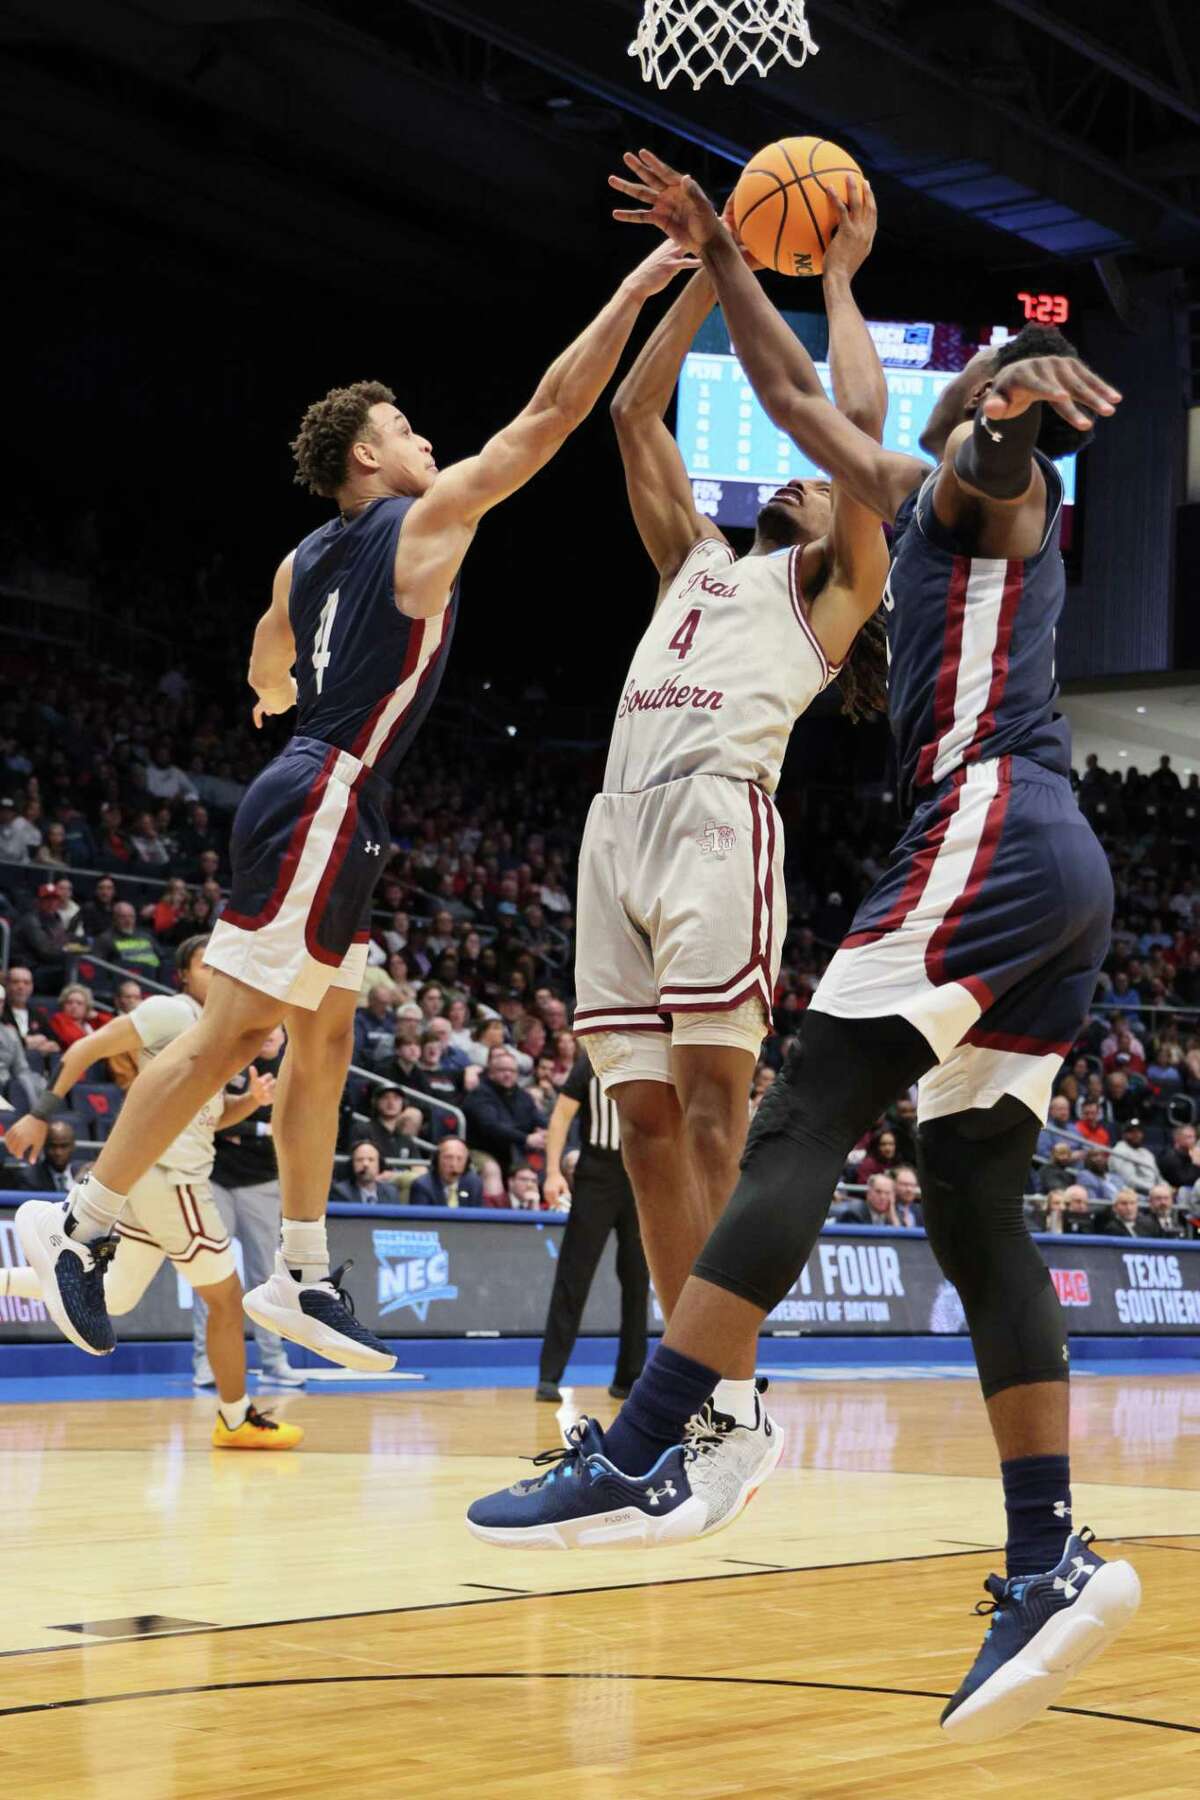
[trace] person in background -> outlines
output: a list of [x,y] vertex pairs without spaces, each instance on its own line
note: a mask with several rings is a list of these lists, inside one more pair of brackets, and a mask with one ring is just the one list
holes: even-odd
[[91,990],[83,984],[73,983],[63,989],[59,997],[58,1009],[50,1018],[50,1029],[60,1048],[65,1050],[82,1038],[92,1035],[110,1020],[113,1015],[96,1007]]
[[44,1078],[31,1069],[22,1039],[14,1025],[0,1023],[0,1099],[7,1094],[8,1105],[23,1113],[30,1110],[35,1104],[44,1086]]
[[1122,1238],[1141,1236],[1138,1197],[1132,1188],[1122,1188],[1112,1203],[1111,1215],[1099,1226],[1099,1235]]
[[0,1187],[8,1190],[17,1189],[39,1193],[68,1193],[73,1181],[73,1162],[76,1140],[74,1128],[67,1119],[55,1119],[48,1126],[42,1153],[35,1162],[14,1161],[0,1166]]
[[1131,1117],[1125,1125],[1120,1139],[1109,1157],[1109,1174],[1123,1184],[1146,1193],[1162,1179],[1154,1154],[1145,1143],[1143,1126],[1140,1117]]
[[[215,1136],[216,1153],[212,1176],[212,1196],[228,1234],[240,1240],[245,1288],[266,1280],[273,1266],[281,1219],[281,1194],[272,1131],[272,1109],[269,1101]],[[303,1386],[305,1374],[289,1362],[283,1339],[257,1323],[252,1327],[260,1358],[259,1386],[288,1387]],[[194,1303],[193,1362],[195,1386],[213,1385],[212,1372],[205,1353],[205,1305],[198,1295]],[[278,1078],[286,1042],[284,1030],[279,1026],[266,1036],[252,1069],[258,1077]],[[250,1070],[241,1072],[226,1090],[234,1099],[248,1090]]]
[[[142,987],[135,977],[124,977],[116,983],[114,1001],[114,1016],[125,1016],[132,1012],[144,998]],[[112,1055],[107,1060],[109,1079],[124,1091],[130,1087],[136,1075],[138,1066],[136,1052],[125,1052]]]
[[916,1170],[908,1164],[898,1164],[893,1171],[893,1180],[896,1211],[901,1225],[907,1228],[923,1228],[920,1185]]
[[48,1018],[32,1005],[34,987],[31,969],[22,964],[12,963],[7,973],[3,1006],[0,1010],[0,1023],[11,1026],[15,1029],[27,1054],[33,1053],[41,1057],[56,1055],[60,1047],[50,1032]]
[[[558,1403],[561,1399],[560,1384],[574,1347],[598,1264],[610,1236],[616,1236],[616,1272],[621,1291],[621,1320],[616,1365],[609,1393],[623,1399],[643,1367],[646,1353],[649,1274],[640,1234],[635,1197],[621,1157],[619,1119],[614,1101],[604,1095],[586,1054],[580,1056],[554,1104],[547,1132],[544,1198],[547,1206],[559,1207],[569,1198],[569,1216],[560,1241],[539,1362],[537,1400]],[[580,1147],[573,1182],[568,1184],[564,1153],[569,1132],[577,1124]]]
[[35,906],[19,915],[12,934],[11,953],[13,960],[34,970],[34,982],[43,989],[61,984],[66,974],[66,947],[71,940],[58,915],[59,899],[57,888],[52,882],[44,882],[37,889]]
[[506,1192],[509,1207],[514,1210],[542,1210],[542,1198],[536,1171],[526,1164],[513,1169],[508,1178]]
[[1148,1196],[1148,1212],[1141,1224],[1141,1235],[1152,1238],[1183,1240],[1192,1239],[1193,1231],[1187,1220],[1176,1210],[1174,1193],[1166,1182],[1158,1182],[1151,1187]]
[[458,1207],[481,1207],[484,1202],[483,1185],[480,1176],[470,1169],[467,1145],[460,1137],[448,1136],[439,1143],[432,1168],[415,1179],[408,1196],[411,1205]]
[[116,883],[111,875],[102,875],[97,879],[92,898],[82,906],[81,924],[83,933],[90,943],[113,928],[113,909],[117,896]]
[[1039,1135],[1035,1154],[1043,1160],[1050,1159],[1055,1143],[1066,1142],[1074,1159],[1079,1147],[1066,1135],[1073,1131],[1070,1100],[1064,1095],[1056,1095],[1050,1100],[1047,1121]]
[[1086,1189],[1077,1184],[1060,1191],[1064,1204],[1062,1219],[1062,1231],[1064,1235],[1093,1235],[1097,1233],[1097,1225],[1093,1218],[1091,1201]]
[[487,1071],[474,1092],[463,1097],[471,1146],[495,1157],[503,1169],[511,1170],[527,1151],[540,1152],[545,1145],[545,1121],[528,1094],[519,1089],[516,1056],[505,1047],[492,1050]]
[[425,1160],[424,1152],[415,1139],[414,1132],[419,1127],[421,1115],[416,1108],[406,1107],[403,1095],[397,1086],[374,1088],[372,1095],[372,1120],[363,1136],[375,1145],[384,1166],[390,1161],[408,1162]]
[[394,1176],[388,1177],[383,1170],[378,1150],[372,1141],[364,1139],[355,1144],[351,1153],[349,1176],[335,1182],[331,1189],[330,1200],[351,1204],[391,1204],[397,1201],[397,1192]]
[[141,971],[152,979],[157,979],[160,973],[161,963],[157,947],[148,932],[138,926],[135,909],[129,902],[118,900],[113,905],[113,923],[110,929],[96,938],[93,948],[97,957],[125,968]]
[[895,1201],[895,1185],[891,1174],[878,1173],[870,1176],[867,1183],[865,1196],[849,1200],[834,1214],[836,1222],[896,1227],[901,1224]]
[[1076,1172],[1076,1182],[1085,1189],[1093,1203],[1110,1203],[1115,1201],[1123,1185],[1109,1174],[1109,1152],[1097,1146],[1087,1150],[1083,1160],[1083,1167]]

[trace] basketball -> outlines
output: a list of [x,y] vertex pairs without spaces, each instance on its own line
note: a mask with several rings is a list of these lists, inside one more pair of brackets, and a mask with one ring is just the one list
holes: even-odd
[[839,220],[832,196],[847,200],[847,177],[863,175],[855,160],[835,143],[813,136],[799,136],[773,142],[753,157],[740,175],[732,201],[737,234],[754,257],[767,267],[786,275],[819,275],[823,269],[825,251]]

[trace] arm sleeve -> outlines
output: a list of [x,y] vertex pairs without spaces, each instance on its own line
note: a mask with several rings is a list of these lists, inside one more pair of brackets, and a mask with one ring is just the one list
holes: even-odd
[[976,413],[971,434],[959,445],[954,458],[954,473],[970,488],[998,500],[1017,500],[1028,490],[1032,476],[1033,453],[1042,419],[1041,403],[1032,405],[1014,418],[995,420],[987,418],[981,409]]
[[195,1012],[183,996],[155,995],[141,1002],[129,1016],[144,1048],[152,1054],[160,1051],[195,1023]]
[[589,1057],[584,1051],[577,1058],[559,1092],[581,1105],[588,1097],[588,1090],[592,1071]]

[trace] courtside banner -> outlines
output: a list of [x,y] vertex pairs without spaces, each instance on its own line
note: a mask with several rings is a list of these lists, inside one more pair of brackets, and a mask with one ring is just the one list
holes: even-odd
[[[333,1262],[355,1261],[349,1283],[360,1319],[385,1336],[538,1335],[542,1332],[565,1220],[561,1216],[433,1208],[337,1206],[330,1210],[330,1244]],[[847,1226],[826,1229],[802,1275],[771,1316],[767,1330],[787,1335],[962,1334],[966,1327],[958,1295],[940,1274],[922,1233]],[[1073,1333],[1084,1335],[1183,1335],[1200,1331],[1200,1244],[1164,1244],[1160,1239],[1038,1238]],[[119,1336],[128,1339],[179,1338],[191,1334],[190,1289],[166,1264],[134,1311],[118,1323]],[[619,1295],[612,1242],[601,1262],[584,1317],[585,1333],[613,1335],[619,1328]],[[54,1340],[58,1336],[39,1303],[0,1297],[0,1341]],[[0,1203],[0,1266],[19,1266],[23,1260],[13,1228],[13,1202]],[[651,1297],[650,1328],[661,1329],[661,1314]]]

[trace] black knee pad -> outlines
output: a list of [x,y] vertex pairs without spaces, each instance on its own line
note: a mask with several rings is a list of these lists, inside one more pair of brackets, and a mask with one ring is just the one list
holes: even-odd
[[925,1230],[940,1267],[960,1295],[969,1326],[984,1396],[990,1397],[1008,1387],[1069,1378],[1064,1317],[1047,1268],[1030,1235],[1024,1217],[1023,1194],[1040,1127],[1033,1113],[1011,1095],[994,1105],[923,1123],[918,1133],[918,1158]]
[[781,1071],[754,1116],[741,1162],[742,1177],[697,1263],[694,1273],[769,1312],[789,1290],[811,1254],[849,1151],[887,1105],[934,1063],[927,1041],[903,1019],[846,1020],[810,1012]]

